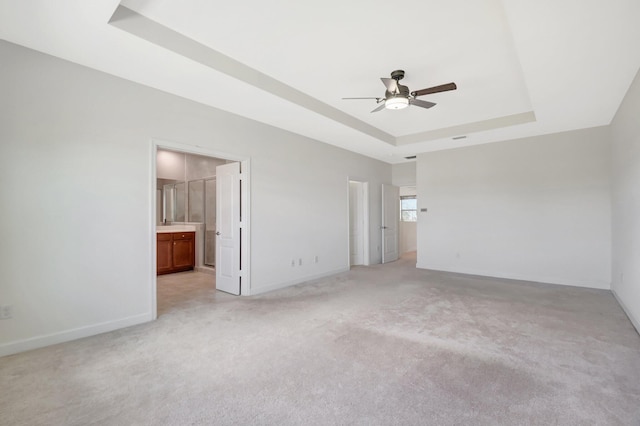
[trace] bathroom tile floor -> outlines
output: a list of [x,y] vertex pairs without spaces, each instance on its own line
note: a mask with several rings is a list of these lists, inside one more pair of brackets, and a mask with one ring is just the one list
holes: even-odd
[[216,296],[215,275],[201,272],[192,271],[182,272],[157,276],[157,293],[158,317],[177,309],[182,309],[191,304],[196,303],[210,303],[214,301]]

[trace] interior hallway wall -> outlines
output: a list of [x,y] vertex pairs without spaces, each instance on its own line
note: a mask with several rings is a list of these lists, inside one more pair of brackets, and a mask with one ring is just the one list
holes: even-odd
[[640,118],[640,71],[632,84],[611,125],[612,143],[612,214],[613,232],[612,247],[613,253],[612,290],[631,319],[636,328],[640,333]]
[[595,128],[423,154],[418,155],[417,174],[418,208],[428,208],[427,212],[418,212],[418,267],[430,269],[543,282],[609,289],[611,277],[610,136],[609,127]]
[[399,187],[406,186],[416,186],[416,161],[410,161],[412,162],[402,163],[392,165],[392,184]]
[[[152,138],[251,159],[251,292],[259,293],[348,269],[348,176],[358,176],[370,182],[370,238],[372,263],[380,263],[381,183],[391,183],[391,165],[106,74],[0,40],[0,94],[0,175],[6,184],[0,194],[2,205],[1,233],[5,249],[0,259],[0,302],[14,306],[12,319],[0,321],[0,355],[81,337],[151,320],[155,224],[151,223],[152,199],[151,164],[155,161]],[[303,264],[291,267],[291,258],[303,259]]]

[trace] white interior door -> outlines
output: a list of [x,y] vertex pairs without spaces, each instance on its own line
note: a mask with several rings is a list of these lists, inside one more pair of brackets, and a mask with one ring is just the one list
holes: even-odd
[[382,184],[382,263],[386,263],[394,261],[398,259],[398,235],[399,213],[399,188],[391,185]]
[[241,236],[240,221],[241,217],[240,200],[241,191],[240,172],[240,163],[236,162],[223,165],[216,167],[216,194],[217,198],[216,209],[216,268],[216,289],[236,295],[240,294],[241,277],[240,272],[240,247]]
[[352,265],[364,265],[364,211],[363,207],[364,199],[363,183],[359,182],[349,181],[349,221],[350,263]]

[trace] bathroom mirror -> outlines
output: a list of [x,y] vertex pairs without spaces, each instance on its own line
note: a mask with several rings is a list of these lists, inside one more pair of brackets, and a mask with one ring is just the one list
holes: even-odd
[[175,211],[175,184],[164,184],[163,187],[163,222],[170,222],[174,221]]

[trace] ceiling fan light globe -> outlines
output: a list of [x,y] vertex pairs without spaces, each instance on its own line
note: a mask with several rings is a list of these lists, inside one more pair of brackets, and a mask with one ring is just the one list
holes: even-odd
[[386,99],[385,102],[385,108],[388,109],[395,109],[393,110],[401,109],[405,108],[409,106],[409,101],[407,98],[403,97],[391,97],[393,98]]

